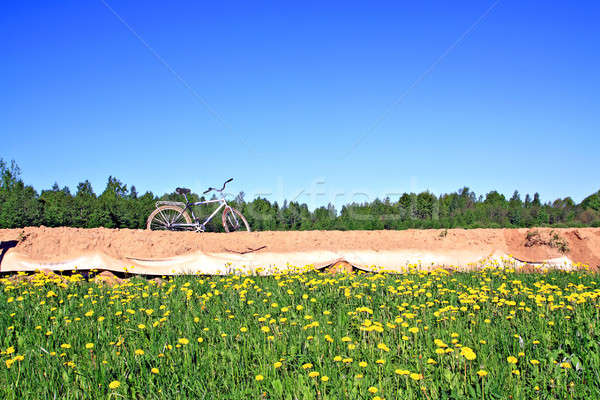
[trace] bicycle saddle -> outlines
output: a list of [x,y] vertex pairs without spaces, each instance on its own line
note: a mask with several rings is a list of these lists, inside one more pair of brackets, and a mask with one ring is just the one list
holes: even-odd
[[180,187],[176,188],[176,192],[181,195],[184,194],[188,194],[192,191],[190,189],[186,188],[178,188]]

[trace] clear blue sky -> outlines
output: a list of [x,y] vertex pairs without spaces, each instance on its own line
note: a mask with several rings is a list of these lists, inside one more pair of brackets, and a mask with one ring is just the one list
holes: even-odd
[[143,192],[149,190],[161,194],[183,185],[198,191],[234,176],[232,191],[244,190],[248,198],[267,193],[272,200],[297,199],[310,205],[370,200],[390,194],[428,189],[437,194],[454,191],[465,185],[482,195],[494,188],[509,196],[516,188],[523,194],[538,191],[544,201],[571,195],[577,202],[600,188],[598,157],[600,141],[600,2],[569,2],[469,1],[451,2],[233,2],[210,6],[201,2],[107,1],[5,2],[0,19],[0,130],[2,134],[0,157],[18,161],[25,181],[41,191],[56,182],[74,189],[79,181],[90,179],[97,193],[102,192],[110,174]]

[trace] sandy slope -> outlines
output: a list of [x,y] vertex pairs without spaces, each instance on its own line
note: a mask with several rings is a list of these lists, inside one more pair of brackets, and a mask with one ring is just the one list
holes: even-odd
[[[157,232],[138,230],[97,228],[91,229],[30,227],[32,228],[0,230],[0,239],[3,243],[0,264],[0,271],[33,270],[41,266],[53,269],[69,269],[75,266],[81,269],[96,267],[117,270],[125,266],[135,266],[134,272],[163,274],[177,272],[221,273],[227,268],[252,268],[274,266],[284,267],[287,262],[299,266],[310,264],[325,265],[341,258],[355,265],[365,267],[376,265],[391,269],[396,269],[412,264],[466,265],[490,256],[501,257],[511,255],[521,261],[537,263],[559,258],[576,263],[584,263],[595,268],[600,267],[600,228],[555,229],[568,243],[570,251],[564,254],[547,245],[525,246],[528,229],[497,229],[449,230],[445,233],[441,230],[367,231],[326,231],[225,233]],[[550,229],[540,228],[541,234],[548,234]]]

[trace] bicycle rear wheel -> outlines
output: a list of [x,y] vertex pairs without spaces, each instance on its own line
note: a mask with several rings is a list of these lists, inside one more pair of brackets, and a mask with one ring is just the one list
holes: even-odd
[[184,212],[181,208],[174,206],[167,205],[156,208],[150,215],[147,220],[147,230],[177,230],[177,228],[173,228],[172,225],[185,223],[190,224],[192,223],[191,219],[187,211]]
[[222,217],[222,221],[225,232],[244,231],[251,231],[248,223],[243,215],[237,210],[230,207],[226,207],[223,212]]

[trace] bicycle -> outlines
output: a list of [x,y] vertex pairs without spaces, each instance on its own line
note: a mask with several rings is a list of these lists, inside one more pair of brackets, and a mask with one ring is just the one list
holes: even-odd
[[[220,193],[222,198],[191,203],[186,196],[192,191],[187,188],[176,188],[176,193],[184,196],[186,202],[162,201],[157,201],[155,210],[148,216],[147,225],[147,230],[194,230],[197,232],[204,232],[207,223],[224,207],[222,215],[222,222],[225,232],[229,232],[243,230],[250,232],[250,227],[244,216],[237,210],[228,205],[224,197],[223,192],[227,184],[233,180],[231,177],[229,180],[225,181],[221,189],[210,187],[202,193],[205,194],[214,191]],[[205,221],[201,223],[199,218],[195,216],[192,207],[212,203],[221,203]],[[189,217],[188,208],[190,210],[192,218]]]

